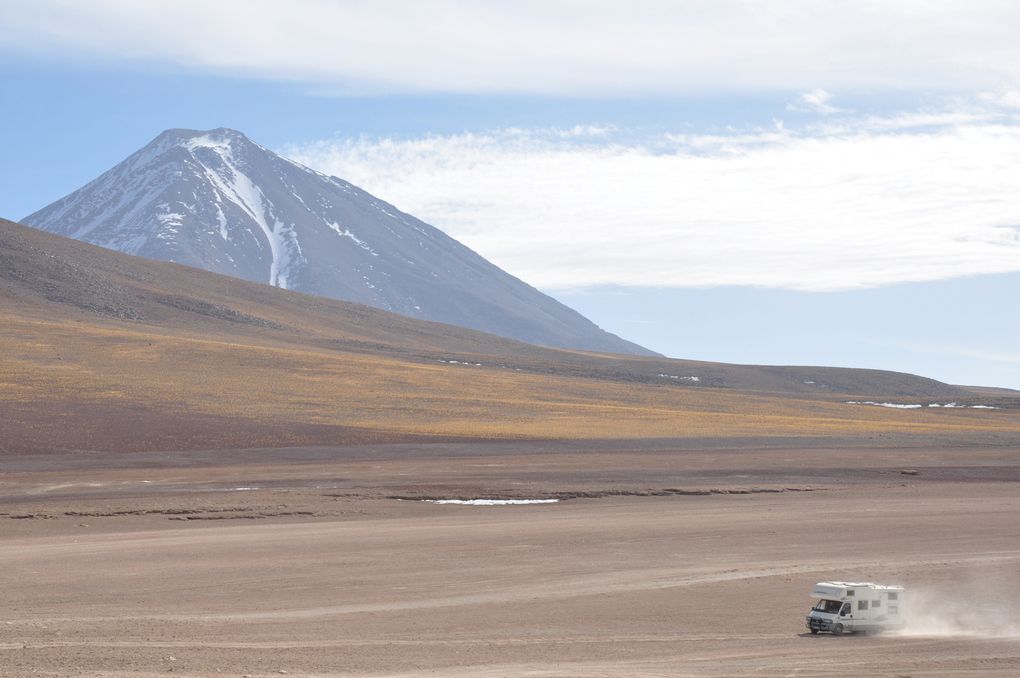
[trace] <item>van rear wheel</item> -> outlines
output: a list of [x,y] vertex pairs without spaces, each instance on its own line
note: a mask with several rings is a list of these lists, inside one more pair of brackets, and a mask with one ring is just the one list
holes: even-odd
[[833,627],[832,631],[833,635],[841,635],[844,631],[844,626],[841,624],[837,624]]

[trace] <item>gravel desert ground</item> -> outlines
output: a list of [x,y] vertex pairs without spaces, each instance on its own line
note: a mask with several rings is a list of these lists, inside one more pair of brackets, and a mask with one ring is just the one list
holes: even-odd
[[[1020,524],[1016,441],[895,441],[870,446],[850,440],[749,439],[405,445],[152,454],[56,454],[6,458],[0,481],[0,676],[436,675],[441,676],[838,676],[1013,676],[1020,672]],[[810,636],[802,626],[813,582],[833,578],[906,584],[921,606],[907,634],[896,636]],[[557,504],[493,506],[440,505],[417,500],[425,498],[559,498]]]

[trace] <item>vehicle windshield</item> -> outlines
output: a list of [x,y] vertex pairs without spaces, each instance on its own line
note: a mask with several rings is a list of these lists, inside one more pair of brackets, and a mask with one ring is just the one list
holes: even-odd
[[838,601],[822,599],[814,606],[813,610],[833,614],[838,614],[841,608],[842,603]]

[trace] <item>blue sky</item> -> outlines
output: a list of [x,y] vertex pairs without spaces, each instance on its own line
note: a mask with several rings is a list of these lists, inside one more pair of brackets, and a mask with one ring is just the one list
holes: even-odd
[[1020,11],[1002,2],[940,3],[739,2],[531,3],[433,3],[297,1],[284,6],[266,1],[77,3],[58,0],[13,0],[0,16],[0,85],[4,94],[0,138],[7,160],[0,171],[0,216],[19,219],[91,180],[168,127],[231,127],[305,164],[343,177],[443,229],[512,273],[563,300],[611,331],[672,356],[751,363],[821,364],[899,369],[953,382],[1020,387],[1020,94]]
[[1020,344],[1020,314],[1015,312],[1020,273],[968,277],[927,283],[906,283],[862,290],[821,293],[750,287],[727,286],[699,289],[671,288],[604,288],[560,293],[557,298],[586,315],[600,315],[605,324],[648,347],[694,359],[757,364],[767,355],[770,363],[867,367],[914,372],[961,384],[1012,385],[1020,384]]

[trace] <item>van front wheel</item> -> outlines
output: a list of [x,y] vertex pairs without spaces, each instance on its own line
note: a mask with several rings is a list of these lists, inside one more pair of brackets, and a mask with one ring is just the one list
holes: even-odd
[[832,632],[834,636],[835,635],[841,635],[844,631],[844,626],[841,624],[836,624],[833,628]]

